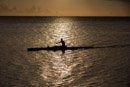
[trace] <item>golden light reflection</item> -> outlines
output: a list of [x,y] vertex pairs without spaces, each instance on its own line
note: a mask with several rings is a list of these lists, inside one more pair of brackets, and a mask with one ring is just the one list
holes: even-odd
[[73,26],[70,20],[67,20],[63,18],[57,18],[57,19],[53,21],[51,25],[48,26],[50,26],[48,30],[49,34],[47,37],[49,44],[54,45],[52,46],[56,45],[56,43],[60,41],[61,38],[63,38],[66,42],[66,44],[71,43],[66,41],[71,41],[73,40],[68,40],[73,38],[74,40],[74,35],[73,37],[74,33],[71,32],[73,31],[72,26]]
[[[41,76],[42,76],[45,81],[50,82],[54,85],[58,85],[63,83],[65,82],[69,82],[73,81],[73,78],[69,78],[69,80],[64,79],[71,75],[71,72],[74,66],[75,68],[76,64],[72,64],[73,58],[72,54],[71,56],[64,55],[60,52],[51,52],[47,54],[49,59],[49,62],[43,66],[43,72]],[[71,33],[71,28],[72,26],[70,21],[68,20],[67,19],[65,23],[63,18],[59,18],[59,19],[53,21],[53,22],[50,26],[48,30],[49,34],[47,38],[49,43],[51,43],[51,45],[55,46],[53,45],[57,45],[55,43],[59,41],[62,37],[66,42],[70,38],[68,37],[72,37],[71,35],[72,31]]]
[[[61,51],[53,52],[54,51],[49,51],[44,54],[43,52],[42,57],[40,56],[41,60],[43,58],[44,62],[43,60],[41,67],[42,65],[42,72],[41,76],[42,76],[44,81],[48,84],[50,84],[53,86],[57,87],[61,86],[65,84],[69,84],[73,82],[77,77],[77,73],[76,71],[75,73],[75,68],[84,67],[80,69],[78,69],[82,71],[80,72],[78,72],[79,77],[81,76],[79,75],[85,72],[83,69],[85,69],[88,67],[88,63],[85,63],[84,65],[83,59],[82,59],[85,54],[83,56],[83,53],[79,53],[79,51],[76,52],[78,53],[72,53],[75,51],[65,51],[64,55]],[[47,24],[45,28],[45,25],[42,25],[41,32],[42,34],[38,36],[43,39],[41,41],[42,44],[40,45],[47,44],[48,46],[52,46],[61,45],[59,44],[55,44],[60,41],[61,38],[63,38],[66,43],[67,46],[82,46],[83,42],[85,41],[87,41],[82,38],[87,37],[89,38],[86,34],[84,30],[86,29],[81,25],[81,26],[77,24],[78,23],[72,20],[73,19],[65,18],[56,18],[56,19],[48,23]],[[83,30],[81,30],[81,28],[82,26]],[[88,39],[87,39],[88,42],[90,40]],[[74,74],[76,73],[76,75]]]
[[[72,76],[72,75],[74,68],[78,66],[78,65],[82,65],[84,67],[87,67],[81,64],[83,64],[83,60],[81,59],[84,57],[77,57],[80,56],[84,56],[79,53],[79,51],[77,54],[71,53],[74,51],[66,51],[63,55],[61,51],[56,51],[58,52],[47,52],[47,53],[43,55],[43,57],[45,60],[43,62],[42,71],[43,69],[41,76],[42,76],[44,81],[45,81],[49,84],[55,85],[56,87],[64,83],[65,84],[70,83],[75,80],[75,76]],[[53,23],[48,24],[48,26],[46,30],[45,31],[43,27],[42,30],[42,32],[46,33],[47,35],[43,37],[42,38],[47,41],[43,41],[44,44],[44,42],[50,46],[54,46],[58,44],[55,44],[61,40],[59,39],[63,38],[65,41],[67,46],[74,46],[82,44],[83,40],[82,42],[84,36],[83,36],[84,31],[81,31],[80,27],[78,27],[76,23],[73,21],[65,18],[58,18],[55,20],[51,22]]]
[[60,24],[56,24],[56,29],[54,29],[54,33],[58,40],[60,40],[62,38],[66,39],[67,38],[70,36],[68,34],[70,30],[69,26],[68,28],[69,23],[58,23]]
[[68,83],[74,80],[72,79],[74,78],[69,78],[69,80],[64,79],[66,78],[71,75],[71,74],[73,67],[74,67],[78,64],[74,63],[76,64],[71,63],[73,62],[73,58],[72,54],[70,58],[70,56],[61,56],[61,55],[60,51],[59,53],[53,53],[55,52],[51,53],[50,60],[50,64],[48,64],[44,66],[43,67],[43,71],[42,76],[46,82],[47,81],[50,82],[54,85],[59,85],[65,82],[69,82]]
[[71,30],[72,24],[71,26],[71,21],[70,20],[66,20],[66,23],[65,21],[64,23],[65,19],[63,18],[61,18],[54,21],[57,22],[55,21],[60,22],[62,23],[56,23],[55,26],[54,32],[53,32],[57,40],[58,38],[60,41],[61,38],[66,39],[69,37],[70,37]]
[[[56,19],[52,21],[47,24],[46,23],[46,28],[44,24],[43,27],[44,28],[42,28],[40,33],[43,33],[40,36],[41,39],[40,40],[38,43],[40,43],[41,46],[50,46],[61,45],[59,44],[55,44],[59,42],[62,37],[66,43],[67,46],[85,46],[86,41],[87,42],[90,42],[89,39],[91,35],[89,32],[89,26],[87,30],[84,26],[80,25],[79,24],[79,23],[75,21],[70,18],[66,18],[62,17],[63,18],[58,17],[60,18],[54,18]],[[88,38],[84,40],[84,37]],[[46,44],[48,45],[45,45]]]

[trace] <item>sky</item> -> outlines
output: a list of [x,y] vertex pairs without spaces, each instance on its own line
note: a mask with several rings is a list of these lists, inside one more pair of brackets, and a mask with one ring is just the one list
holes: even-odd
[[130,0],[0,0],[0,16],[130,16]]

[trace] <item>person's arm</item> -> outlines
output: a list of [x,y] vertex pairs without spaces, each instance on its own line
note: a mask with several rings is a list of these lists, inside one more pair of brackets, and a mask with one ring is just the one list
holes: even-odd
[[60,42],[62,41],[55,43],[57,44],[62,43]]

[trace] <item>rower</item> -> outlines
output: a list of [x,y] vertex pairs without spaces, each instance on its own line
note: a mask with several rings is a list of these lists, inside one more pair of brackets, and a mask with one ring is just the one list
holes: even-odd
[[58,42],[62,44],[62,47],[66,47],[65,42],[62,37],[61,40],[62,41]]
[[61,41],[60,41],[63,47],[65,47],[65,42],[61,37]]
[[64,54],[65,53],[65,49],[64,48],[66,48],[65,41],[63,39],[62,37],[60,43],[61,43],[63,48],[62,47],[62,53]]

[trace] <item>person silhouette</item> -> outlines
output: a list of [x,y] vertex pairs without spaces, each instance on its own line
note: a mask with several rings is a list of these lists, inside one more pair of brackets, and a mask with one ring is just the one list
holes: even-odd
[[65,42],[62,37],[60,42],[62,45],[62,52],[64,55],[66,46],[65,44]]
[[65,45],[65,41],[63,39],[62,37],[60,43],[62,44],[62,48],[63,47],[67,46]]
[[61,43],[61,47],[60,47],[63,54],[65,53],[65,50],[67,47],[64,40],[63,39],[62,37],[60,42],[57,43]]

